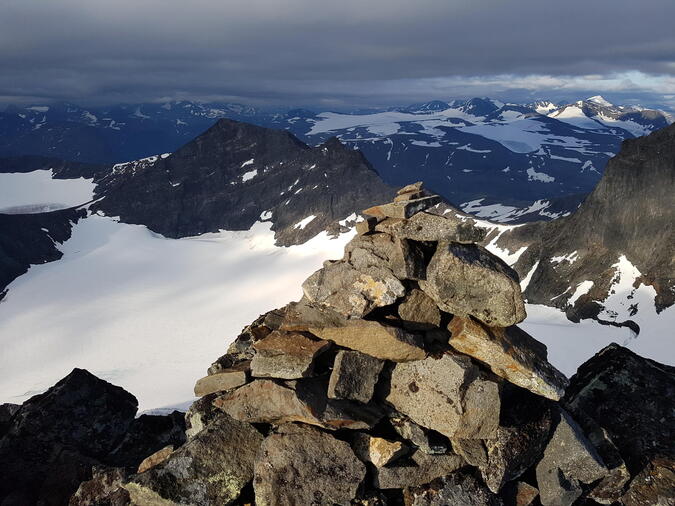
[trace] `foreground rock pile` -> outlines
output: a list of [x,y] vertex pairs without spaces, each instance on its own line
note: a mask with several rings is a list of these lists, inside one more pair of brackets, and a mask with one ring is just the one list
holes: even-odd
[[233,504],[282,505],[481,505],[674,504],[675,369],[639,357],[618,345],[611,345],[582,366],[570,382],[548,362],[546,347],[516,326],[526,317],[517,274],[478,244],[484,231],[451,215],[437,215],[438,196],[428,196],[418,184],[403,188],[392,203],[369,208],[340,261],[329,261],[305,281],[303,299],[263,315],[247,327],[195,386],[196,401],[185,415],[187,441],[180,447],[163,447],[143,460],[137,469],[99,466],[71,499],[71,505],[210,505]]

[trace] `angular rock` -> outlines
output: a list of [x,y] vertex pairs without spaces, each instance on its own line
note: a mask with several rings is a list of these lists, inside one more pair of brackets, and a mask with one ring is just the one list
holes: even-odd
[[[626,493],[628,497],[632,488],[642,481],[653,494],[648,504],[668,504],[668,495],[659,492],[673,487],[661,464],[653,464],[656,460],[675,462],[675,424],[666,422],[672,419],[675,408],[675,368],[640,356],[617,344],[610,344],[581,366],[571,380],[565,396],[566,406],[585,427],[588,418],[602,428],[620,454],[633,478]],[[594,435],[590,426],[589,437]],[[599,450],[606,454],[601,446]]]
[[358,458],[364,462],[369,462],[378,467],[383,467],[393,462],[404,455],[408,452],[408,447],[399,441],[393,441],[379,437],[375,437],[365,433],[359,432],[353,435],[352,447]]
[[295,379],[310,376],[313,372],[315,358],[331,345],[324,341],[316,341],[296,332],[273,331],[266,337],[253,344],[256,353],[251,363],[251,372],[254,377],[260,377],[290,379]]
[[526,482],[518,481],[509,483],[505,488],[502,494],[505,506],[528,506],[532,505],[539,495],[539,490]]
[[143,473],[136,475],[124,486],[135,504],[229,504],[239,497],[241,490],[253,477],[253,467],[256,455],[264,437],[250,425],[221,414],[218,418],[191,440],[173,453],[167,460]]
[[159,450],[151,455],[147,457],[139,464],[137,473],[142,473],[154,467],[168,459],[173,452],[174,448],[171,444]]
[[485,440],[467,439],[452,439],[452,445],[454,450],[470,464],[479,468],[485,483],[492,492],[497,493],[506,483],[519,477],[539,460],[548,442],[553,422],[552,402],[520,389],[505,386],[502,395],[502,410],[499,426],[494,437]]
[[468,357],[447,353],[440,358],[430,357],[423,360],[396,364],[391,374],[390,387],[386,400],[398,410],[420,425],[431,428],[451,438],[482,439],[493,437],[496,433],[500,414],[500,391],[498,384],[482,377],[481,373]]
[[406,185],[397,191],[397,195],[403,195],[408,193],[412,193],[421,191],[423,187],[423,181],[419,181],[414,183]]
[[430,208],[441,202],[441,198],[436,195],[410,200],[401,201],[374,206],[363,211],[362,213],[379,218],[391,217],[392,218],[407,219],[415,214]]
[[284,317],[279,330],[288,331],[308,331],[312,327],[327,327],[342,326],[346,325],[348,320],[342,315],[326,307],[311,303],[304,297],[298,302],[291,302],[283,309],[284,313]]
[[7,430],[11,424],[12,417],[14,416],[21,406],[17,404],[6,403],[4,404],[0,404],[0,438],[2,438]]
[[353,400],[368,404],[372,397],[382,369],[384,362],[368,355],[355,351],[340,350],[336,356],[328,387],[328,398]]
[[210,394],[199,399],[192,404],[185,414],[185,421],[186,427],[185,432],[187,439],[190,439],[200,432],[214,419],[220,414],[220,410],[213,406],[213,402],[217,396],[216,394]]
[[408,441],[423,452],[427,454],[443,454],[447,453],[450,445],[446,437],[425,429],[403,416],[392,416],[389,421],[396,432],[404,439]]
[[464,472],[457,472],[440,478],[425,486],[406,489],[404,496],[406,506],[446,506],[451,505],[474,506],[502,506],[503,502],[499,497],[491,492],[477,479],[471,474]]
[[560,409],[560,420],[544,452],[544,456],[536,467],[537,484],[539,488],[541,501],[543,506],[570,506],[582,495],[583,489],[582,484],[589,484],[604,477],[608,472],[596,450],[584,435],[578,425],[564,410]]
[[441,314],[435,302],[422,291],[418,289],[412,289],[405,297],[398,307],[398,313],[407,328],[414,330],[428,330],[439,326],[441,322]]
[[344,316],[355,318],[360,318],[367,314],[375,308],[392,304],[406,292],[401,282],[387,267],[377,266],[367,268],[363,272],[342,261],[329,261],[324,263],[324,267],[310,276],[302,285],[305,297],[311,302],[331,308]]
[[123,468],[112,468],[100,466],[94,466],[92,470],[92,479],[82,482],[77,490],[70,499],[68,503],[69,506],[125,506],[130,505],[130,497],[128,493],[123,487],[123,483],[126,478],[126,474]]
[[435,479],[452,473],[465,465],[464,460],[456,454],[430,455],[418,450],[412,454],[410,459],[406,462],[398,462],[394,465],[374,469],[373,478],[373,485],[380,489],[394,489],[408,487],[417,487],[428,483]]
[[394,202],[398,202],[417,199],[427,196],[426,192],[422,190],[422,191],[413,192],[409,192],[397,195],[394,199]]
[[480,246],[455,243],[440,243],[427,268],[426,280],[420,281],[420,288],[435,301],[441,310],[460,316],[471,315],[489,326],[506,327],[520,323],[526,317],[518,276],[507,264]]
[[544,397],[554,400],[560,400],[568,383],[567,378],[548,362],[546,346],[515,326],[505,328],[485,326],[469,318],[454,315],[448,327],[452,335],[449,344],[458,351],[468,355],[488,365],[492,372],[512,383]]
[[398,362],[414,361],[424,359],[426,354],[422,347],[422,341],[419,336],[396,327],[384,325],[376,321],[356,320],[350,320],[344,327],[312,328],[308,331],[322,339],[332,341],[340,346],[356,350],[376,358]]
[[309,379],[291,382],[289,386],[284,386],[269,380],[258,380],[216,399],[213,404],[237,420],[253,423],[263,423],[280,424],[292,422],[300,422],[330,429],[344,428],[357,429],[369,429],[380,416],[369,408],[353,406],[344,401],[326,399],[326,385],[317,380]]
[[375,226],[376,231],[384,232],[399,238],[417,241],[472,243],[482,242],[486,235],[485,229],[476,226],[471,223],[449,215],[445,216],[423,212],[416,214],[407,220],[384,220]]
[[666,458],[655,458],[632,480],[626,493],[621,499],[621,503],[627,506],[642,506],[646,505],[663,506],[672,506],[675,502],[675,460]]
[[322,504],[349,505],[356,497],[359,487],[365,476],[366,469],[346,442],[338,440],[325,432],[305,426],[281,427],[281,433],[270,435],[264,440],[255,463],[255,476],[253,482],[256,504],[260,506],[291,504],[303,505]]
[[200,397],[222,391],[227,391],[247,383],[251,366],[251,361],[247,360],[235,364],[228,368],[221,369],[220,371],[206,376],[198,380],[195,385],[194,390],[195,396]]
[[365,217],[364,221],[357,222],[355,226],[358,235],[365,235],[374,231],[378,221],[377,217]]
[[348,243],[345,249],[344,260],[361,272],[368,272],[374,269],[385,267],[399,279],[420,279],[424,278],[426,271],[425,251],[420,244],[402,239],[394,238],[387,234],[375,234],[366,236],[358,236]]

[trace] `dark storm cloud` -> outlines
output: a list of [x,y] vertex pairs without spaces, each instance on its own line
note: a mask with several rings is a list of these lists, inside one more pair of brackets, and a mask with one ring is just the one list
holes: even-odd
[[141,101],[168,98],[220,99],[273,104],[313,104],[339,107],[343,104],[376,104],[476,94],[520,93],[527,96],[538,93],[572,94],[579,90],[664,94],[671,92],[675,73],[675,33],[672,29],[675,7],[673,0],[569,0],[561,3],[545,0],[385,0],[326,2],[318,0],[115,0],[2,0],[0,7],[0,101],[70,100],[77,102]]

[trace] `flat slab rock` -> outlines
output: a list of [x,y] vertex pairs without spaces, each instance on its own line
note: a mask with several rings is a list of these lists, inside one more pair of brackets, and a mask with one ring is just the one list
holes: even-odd
[[370,435],[358,432],[353,435],[352,447],[359,459],[365,462],[369,462],[379,468],[390,464],[407,453],[409,449],[404,443]]
[[396,364],[391,374],[390,387],[386,399],[392,406],[418,424],[437,431],[450,438],[455,437],[471,439],[476,438],[484,439],[494,437],[499,423],[500,411],[500,389],[498,384],[483,377],[479,370],[468,357],[446,352],[441,358],[429,357],[424,360]]
[[310,427],[292,425],[279,427],[279,433],[268,436],[261,446],[255,464],[253,484],[257,506],[301,504],[302,505],[325,504],[348,505],[356,498],[359,487],[365,476],[366,467],[355,455],[348,443],[336,439],[329,434]]
[[425,358],[426,353],[422,347],[422,337],[400,328],[381,324],[375,321],[361,320],[350,320],[344,326],[320,328],[310,327],[309,331],[313,334],[322,339],[334,342],[338,345],[358,351],[379,359],[400,362],[420,360]]
[[404,326],[412,330],[427,330],[435,328],[439,326],[441,322],[441,313],[434,301],[422,291],[415,288],[409,292],[398,306],[398,313],[400,317],[404,322]]
[[548,362],[546,346],[515,326],[505,328],[485,326],[468,318],[455,316],[447,327],[452,336],[448,343],[455,349],[488,365],[492,372],[512,383],[544,397],[558,401],[563,395],[568,382],[567,378]]
[[419,282],[420,288],[436,302],[441,310],[460,316],[473,316],[489,326],[506,327],[517,324],[525,319],[526,315],[517,273],[501,260],[480,246],[455,243],[440,243],[427,268],[426,279]]
[[441,202],[441,198],[437,195],[425,197],[417,199],[406,200],[374,206],[363,211],[364,214],[381,218],[389,217],[405,219],[409,218],[415,214],[430,208]]
[[336,355],[328,386],[328,397],[334,399],[346,399],[367,403],[371,400],[383,366],[384,362],[378,359],[357,351],[341,350]]
[[421,486],[430,482],[435,479],[452,473],[466,464],[463,458],[453,453],[440,455],[429,455],[419,450],[412,454],[408,462],[398,462],[389,466],[374,468],[373,479],[373,485],[380,489],[392,489]]
[[253,344],[256,353],[251,362],[251,374],[255,377],[260,377],[288,379],[295,379],[310,376],[313,372],[315,358],[329,347],[330,343],[323,341],[316,341],[296,332],[273,331],[269,335]]
[[202,397],[217,392],[230,390],[245,384],[249,379],[251,361],[247,360],[234,365],[229,368],[220,370],[214,374],[208,375],[198,380],[195,385],[194,390],[195,396]]
[[442,216],[425,212],[419,212],[407,220],[386,219],[374,225],[374,230],[387,233],[399,238],[420,241],[430,241],[443,242],[452,241],[462,243],[476,243],[482,241],[486,234],[484,229],[475,226],[469,222],[465,222],[458,218],[449,216]]
[[180,448],[171,454],[169,458],[146,472],[135,475],[124,487],[131,497],[133,504],[163,505],[172,504],[227,504],[237,499],[242,489],[253,477],[254,461],[264,437],[250,425],[221,414],[196,436]]

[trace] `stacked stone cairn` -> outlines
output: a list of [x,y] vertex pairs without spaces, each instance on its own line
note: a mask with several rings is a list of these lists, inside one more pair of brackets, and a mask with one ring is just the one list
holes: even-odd
[[198,399],[186,414],[188,442],[177,450],[153,457],[125,486],[135,504],[380,505],[531,505],[612,504],[628,479],[622,460],[600,431],[589,437],[559,402],[569,381],[547,361],[547,347],[516,326],[526,315],[517,273],[479,244],[485,231],[452,213],[441,214],[440,197],[426,194],[419,182],[401,189],[393,202],[368,208],[341,260],[327,262],[303,283],[304,298],[263,315],[246,328],[194,387]]

